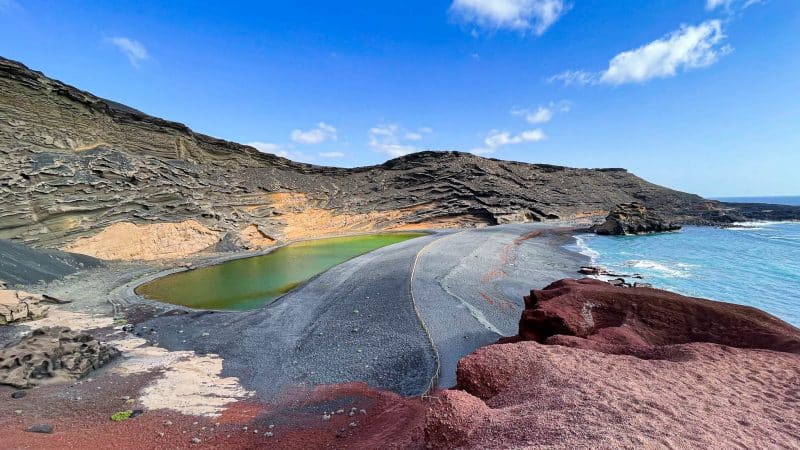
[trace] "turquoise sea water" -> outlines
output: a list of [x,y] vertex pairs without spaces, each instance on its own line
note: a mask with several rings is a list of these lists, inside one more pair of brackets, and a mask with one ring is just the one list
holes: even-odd
[[800,206],[800,196],[772,196],[768,197],[725,197],[717,198],[717,200],[736,203],[763,203],[785,205],[791,205]]
[[594,265],[605,267],[611,271],[628,274],[639,273],[655,287],[671,290],[682,294],[758,307],[796,326],[800,326],[800,223],[753,222],[742,224],[736,228],[686,227],[680,232],[649,235],[613,237],[589,235],[578,235],[572,249],[591,257]]

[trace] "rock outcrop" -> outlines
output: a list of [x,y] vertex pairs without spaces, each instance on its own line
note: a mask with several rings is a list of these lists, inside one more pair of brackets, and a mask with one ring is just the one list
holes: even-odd
[[614,235],[637,234],[674,231],[679,230],[682,226],[667,221],[664,217],[649,210],[643,205],[639,203],[628,203],[618,205],[611,211],[602,224],[592,226],[590,230],[595,233],[601,235]]
[[21,291],[4,289],[0,288],[0,325],[5,325],[13,322],[38,319],[46,316],[50,307],[41,303],[48,301],[46,296]]
[[[301,164],[245,146],[196,133],[181,124],[159,119],[58,82],[15,62],[0,58],[0,237],[43,247],[72,248],[80,238],[91,238],[120,222],[141,225],[164,223],[179,224],[193,219],[219,236],[222,243],[248,242],[254,247],[301,238],[350,232],[437,226],[482,226],[507,222],[602,218],[616,204],[637,201],[674,222],[716,222],[743,219],[736,208],[652,184],[622,169],[583,169],[495,160],[458,152],[424,152],[395,159],[376,166],[344,169]],[[800,208],[788,208],[781,217],[800,217]],[[775,208],[753,214],[765,219],[779,213]]]
[[699,448],[766,447],[796,447],[800,416],[796,406],[800,399],[800,330],[754,308],[684,297],[673,293],[647,288],[617,288],[599,280],[563,280],[530,294],[520,326],[520,336],[482,348],[459,361],[458,389],[435,393],[426,423],[426,440],[431,448]]
[[86,376],[89,372],[102,366],[120,354],[116,348],[98,341],[88,334],[62,327],[48,327],[36,330],[16,343],[12,343],[0,351],[0,383],[22,388],[30,388],[52,379],[73,380]]

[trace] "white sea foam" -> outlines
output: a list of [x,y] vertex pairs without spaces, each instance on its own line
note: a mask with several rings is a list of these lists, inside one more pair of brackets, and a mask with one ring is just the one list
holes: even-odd
[[595,264],[600,255],[597,251],[588,246],[588,245],[583,237],[577,235],[573,236],[575,240],[575,246],[578,252],[579,253],[590,258],[592,266]]
[[689,277],[688,269],[694,266],[684,263],[680,263],[674,264],[672,268],[664,263],[648,260],[629,260],[624,263],[627,267],[646,270],[658,273],[665,276],[680,278],[685,278]]
[[773,221],[752,221],[748,222],[735,222],[731,224],[734,229],[738,228],[763,229],[763,228],[784,223],[785,222]]

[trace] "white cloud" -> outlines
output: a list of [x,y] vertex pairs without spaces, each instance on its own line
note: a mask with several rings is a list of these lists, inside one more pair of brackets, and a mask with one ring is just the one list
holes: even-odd
[[540,36],[563,15],[569,8],[563,0],[453,0],[449,11],[456,17],[464,22],[473,23],[480,27],[490,29],[508,29],[520,31],[531,31]]
[[524,117],[527,122],[533,124],[540,124],[549,122],[552,118],[554,113],[550,107],[544,106],[540,106],[534,111],[527,109],[512,109],[511,114],[515,116],[519,116]]
[[277,156],[300,162],[313,162],[315,158],[312,156],[299,152],[290,151],[283,148],[279,144],[256,141],[255,142],[251,142],[244,144],[254,148],[263,153],[273,154]]
[[597,74],[579,70],[568,70],[552,76],[547,80],[549,83],[560,82],[566,86],[577,85],[588,85],[595,84],[597,80]]
[[484,140],[484,146],[470,150],[472,153],[479,155],[491,154],[500,148],[506,146],[534,142],[538,142],[546,139],[545,133],[540,129],[527,130],[515,135],[505,131],[492,130]]
[[527,122],[531,124],[541,124],[549,122],[556,113],[565,113],[571,110],[570,102],[562,101],[560,102],[551,102],[547,105],[540,105],[534,110],[523,108],[513,108],[511,111],[511,115],[519,117],[524,117]]
[[740,6],[742,10],[748,7],[762,2],[764,0],[707,0],[706,5],[706,10],[712,11],[720,7],[724,8],[726,10],[731,11],[734,6]]
[[661,38],[633,50],[622,52],[611,59],[607,70],[597,73],[591,73],[580,71],[568,71],[551,77],[549,81],[562,81],[565,85],[574,84],[600,84],[619,85],[629,83],[641,83],[656,78],[666,78],[675,76],[677,72],[706,67],[718,61],[720,57],[730,52],[732,48],[721,45],[725,38],[720,20],[710,20],[695,26],[682,26],[677,30]]
[[318,154],[320,157],[327,158],[341,158],[345,156],[344,152],[332,151],[330,152],[321,152]]
[[417,142],[424,139],[424,135],[432,133],[432,129],[428,127],[424,127],[420,128],[416,131],[408,131],[396,124],[386,124],[374,127],[369,130],[369,145],[372,149],[380,152],[392,157],[397,157],[420,151],[420,149],[414,145],[409,144],[408,142]]
[[126,37],[114,37],[107,40],[112,44],[118,48],[121,52],[127,56],[131,64],[135,67],[139,67],[140,62],[144,61],[150,58],[150,56],[146,48],[138,41],[130,39]]
[[313,128],[307,131],[303,131],[299,129],[296,129],[291,132],[291,138],[294,142],[302,144],[319,144],[328,140],[337,140],[337,132],[336,128],[323,122],[320,122]]

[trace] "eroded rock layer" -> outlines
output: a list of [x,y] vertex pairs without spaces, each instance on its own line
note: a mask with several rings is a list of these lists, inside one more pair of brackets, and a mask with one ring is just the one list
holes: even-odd
[[[622,169],[579,169],[493,160],[457,152],[424,152],[395,159],[377,166],[348,169],[313,166],[258,152],[253,148],[195,133],[182,124],[162,120],[58,82],[15,62],[0,58],[0,239],[19,240],[39,246],[72,247],[77,239],[95,236],[115,224],[183,223],[192,219],[219,235],[221,243],[251,243],[258,246],[291,239],[349,232],[436,226],[476,226],[510,222],[604,216],[613,205],[637,201],[675,221],[732,221],[744,217],[741,210],[648,183]],[[800,208],[751,207],[749,217],[800,217]],[[207,243],[203,239],[185,245],[192,248]]]

